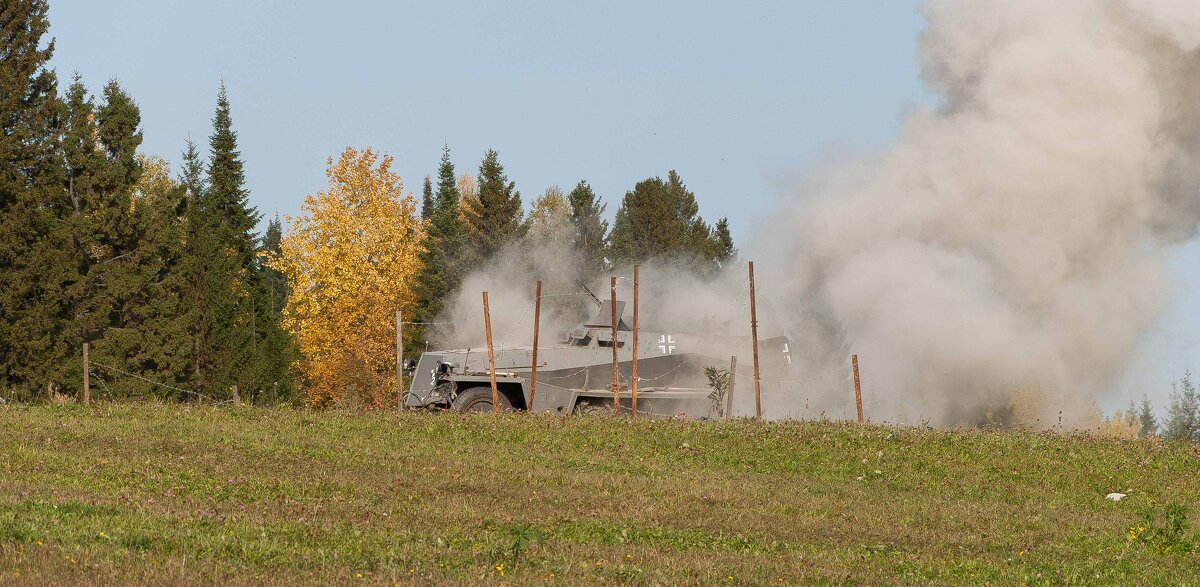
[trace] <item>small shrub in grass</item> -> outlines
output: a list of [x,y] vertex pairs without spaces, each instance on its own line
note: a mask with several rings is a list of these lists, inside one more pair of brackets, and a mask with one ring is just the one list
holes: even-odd
[[722,418],[725,416],[724,411],[725,400],[729,387],[731,371],[709,366],[705,368],[704,373],[712,390],[708,396],[711,403],[711,413],[718,418]]
[[1161,507],[1154,505],[1141,512],[1142,519],[1138,526],[1129,528],[1127,535],[1130,541],[1146,544],[1158,552],[1164,554],[1198,552],[1198,539],[1189,533],[1190,525],[1187,506],[1180,503],[1171,503]]

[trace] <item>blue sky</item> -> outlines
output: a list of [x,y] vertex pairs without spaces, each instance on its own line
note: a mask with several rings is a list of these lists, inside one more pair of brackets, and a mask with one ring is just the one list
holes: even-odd
[[176,161],[186,137],[207,138],[218,81],[227,83],[254,204],[266,214],[295,212],[302,197],[324,186],[325,159],[346,146],[370,146],[393,154],[408,189],[419,192],[421,177],[434,173],[445,141],[459,170],[475,171],[486,148],[495,148],[527,202],[554,183],[566,187],[586,178],[608,202],[615,202],[639,180],[675,168],[698,196],[705,217],[730,216],[735,238],[745,235],[755,214],[769,206],[777,179],[802,167],[831,142],[874,146],[891,138],[904,107],[921,97],[912,43],[921,25],[912,2],[772,2],[711,8],[685,2],[605,2],[582,8],[564,2],[385,2],[293,3],[263,1],[159,2],[52,0],[52,33],[58,40],[55,63],[64,78],[77,69],[95,90],[111,77],[119,78],[141,105],[146,132],[145,150]]
[[[697,196],[706,219],[728,216],[736,241],[748,241],[758,220],[773,207],[781,184],[788,183],[830,149],[876,147],[891,140],[904,113],[931,98],[920,87],[914,40],[922,26],[915,0],[796,1],[727,3],[609,1],[586,4],[548,1],[492,2],[389,2],[357,0],[291,3],[262,0],[213,1],[51,0],[51,34],[58,40],[54,64],[64,80],[77,70],[93,92],[116,76],[141,105],[145,134],[144,150],[177,162],[186,137],[206,141],[220,79],[228,88],[254,206],[267,215],[296,213],[303,196],[323,188],[325,160],[346,146],[371,147],[392,154],[409,191],[419,192],[422,176],[435,173],[443,142],[449,144],[458,170],[474,173],[485,150],[494,147],[527,203],[553,183],[568,188],[580,179],[589,180],[613,211],[624,192],[640,180],[675,168]],[[1185,292],[1200,291],[1200,247],[1190,245],[1172,255],[1177,301],[1158,329],[1148,334],[1144,350],[1124,386],[1138,397],[1144,389],[1163,402],[1170,381],[1192,366],[1200,308]]]

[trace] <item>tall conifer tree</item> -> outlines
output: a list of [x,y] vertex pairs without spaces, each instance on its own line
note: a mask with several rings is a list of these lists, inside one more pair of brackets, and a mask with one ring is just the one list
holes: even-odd
[[183,224],[184,244],[177,272],[177,279],[186,298],[184,319],[190,334],[191,342],[188,383],[204,392],[216,384],[212,372],[218,353],[217,334],[219,325],[223,323],[229,305],[221,289],[229,285],[228,277],[236,268],[235,258],[223,252],[214,208],[209,204],[205,164],[195,142],[188,138],[183,155],[179,181],[185,199]]
[[245,186],[244,166],[237,144],[237,134],[232,127],[232,116],[225,86],[223,82],[219,89],[217,106],[213,121],[213,133],[210,138],[210,155],[208,167],[208,190],[206,197],[219,225],[225,229],[229,244],[235,245],[242,267],[250,267],[253,263],[257,246],[254,230],[260,218],[256,209],[249,205],[249,193]]
[[[439,317],[449,297],[456,293],[469,267],[466,228],[460,212],[460,195],[457,185],[454,166],[450,159],[449,146],[444,146],[438,173],[437,190],[434,197],[422,254],[420,256],[423,268],[417,284],[419,302],[418,317],[421,321],[434,321]],[[412,345],[419,345],[423,340],[424,328],[417,328],[410,339]]]
[[609,255],[614,264],[632,264],[655,258],[667,259],[685,264],[701,275],[719,269],[722,262],[731,258],[735,250],[726,224],[716,232],[699,216],[699,207],[694,195],[683,183],[678,174],[672,169],[665,181],[656,177],[639,182],[632,191],[627,192],[617,212],[610,238]]
[[134,189],[134,224],[138,233],[138,246],[129,257],[136,274],[132,295],[131,316],[137,327],[129,332],[128,345],[123,349],[129,370],[170,386],[146,386],[142,391],[161,397],[189,399],[175,389],[189,387],[192,343],[187,303],[189,299],[185,282],[181,281],[186,241],[186,194],[180,183],[170,177],[170,165],[164,160],[154,157],[142,157],[142,177]]
[[62,337],[71,317],[64,284],[69,285],[75,270],[70,252],[70,208],[62,188],[62,164],[56,148],[56,131],[60,110],[55,73],[47,65],[53,53],[53,41],[42,44],[49,25],[46,17],[47,5],[44,0],[1,0],[0,5],[0,109],[0,284],[0,387],[9,387],[21,397],[52,388],[66,393],[78,388],[78,373],[64,373],[62,359],[76,352]]
[[589,280],[598,276],[607,269],[605,258],[608,244],[608,222],[602,217],[606,207],[600,200],[586,181],[580,181],[571,191],[567,197],[569,203],[571,220],[575,231],[574,246],[582,264],[582,273]]
[[712,250],[711,257],[718,267],[723,267],[736,260],[737,253],[729,227],[728,218],[722,217],[715,224],[713,228],[711,240]]
[[1137,414],[1139,423],[1139,436],[1144,437],[1156,435],[1158,431],[1158,423],[1153,411],[1148,395],[1144,393],[1140,408]]
[[430,177],[426,174],[423,184],[422,195],[421,218],[425,220],[430,220],[432,216],[434,208],[434,202],[433,191]]
[[200,229],[210,231],[213,237],[199,243],[205,250],[196,251],[205,257],[196,276],[201,293],[197,341],[203,343],[196,351],[200,387],[210,395],[228,398],[235,384],[244,397],[252,398],[266,389],[288,384],[287,372],[289,360],[281,347],[283,339],[278,312],[274,311],[260,262],[257,238],[253,230],[260,217],[249,201],[243,166],[224,83],[220,87],[211,138],[206,187],[197,210],[196,223]]
[[1163,437],[1170,440],[1200,441],[1200,393],[1197,389],[1188,371],[1181,380],[1173,385],[1173,389],[1170,395],[1166,419],[1162,426]]
[[[89,96],[80,76],[76,73],[65,95],[64,114],[61,120],[61,145],[65,170],[65,189],[71,204],[73,218],[79,219],[94,196],[92,190],[97,181],[96,176],[104,165],[104,155],[97,147],[97,131],[95,123],[96,110],[93,99]],[[90,231],[79,225],[75,238],[79,239],[89,235]]]
[[521,197],[514,184],[506,175],[495,150],[489,149],[480,165],[478,177],[478,199],[469,203],[471,210],[467,217],[471,223],[469,231],[472,240],[471,247],[477,261],[485,261],[505,246],[518,240],[524,235],[526,229],[523,219]]
[[[92,319],[84,339],[92,344],[95,362],[113,365],[126,371],[139,366],[128,363],[141,347],[148,295],[138,261],[151,261],[141,246],[146,226],[134,200],[134,190],[141,178],[143,170],[137,151],[142,141],[140,109],[116,81],[112,80],[104,87],[104,101],[96,111],[96,136],[104,159],[92,185],[93,196],[84,210],[89,232],[88,246],[81,260],[82,271],[78,298],[81,302],[80,315]],[[121,380],[119,393],[138,393],[146,391],[145,384],[136,380]]]

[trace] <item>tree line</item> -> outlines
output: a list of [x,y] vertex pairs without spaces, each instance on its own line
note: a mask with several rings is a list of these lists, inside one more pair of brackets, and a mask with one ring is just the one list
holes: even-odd
[[717,272],[736,257],[736,252],[726,217],[710,225],[700,215],[696,198],[673,169],[664,180],[657,176],[638,182],[622,199],[611,227],[605,217],[607,206],[587,181],[581,180],[566,194],[553,185],[531,203],[529,214],[525,216],[520,193],[505,172],[494,149],[487,150],[474,178],[468,174],[457,176],[448,145],[444,147],[435,185],[427,175],[423,184],[421,215],[427,225],[421,257],[422,271],[415,281],[419,296],[415,316],[421,321],[434,321],[441,317],[445,302],[453,298],[465,277],[509,246],[569,248],[571,260],[579,265],[578,276],[587,282],[615,269],[654,259],[666,259],[700,274]]
[[[403,309],[417,322],[437,321],[468,275],[511,246],[569,247],[589,276],[654,257],[671,258],[699,272],[716,271],[735,255],[727,221],[704,222],[693,194],[674,171],[639,182],[623,198],[610,229],[604,204],[585,180],[565,194],[553,186],[533,202],[527,215],[520,194],[493,149],[486,152],[476,174],[457,175],[446,146],[434,181],[425,177],[419,207],[402,194],[399,177],[390,172],[391,158],[350,149],[329,166],[330,188],[307,199],[304,213],[287,230],[274,218],[260,235],[261,214],[251,205],[229,99],[223,83],[219,87],[207,145],[184,142],[178,171],[162,159],[139,152],[143,137],[139,104],[115,79],[94,96],[76,74],[63,91],[49,62],[53,54],[45,0],[0,0],[0,263],[0,393],[16,399],[75,395],[82,388],[82,344],[90,343],[94,385],[101,396],[231,399],[270,402],[307,395],[316,402],[335,399],[342,387],[378,405],[395,372],[384,344],[394,334],[365,328],[365,314],[350,310],[339,330],[314,339],[332,302]],[[330,351],[338,346],[372,349],[371,357]],[[334,250],[348,263],[324,263]],[[367,339],[345,335],[353,329],[371,333]],[[345,226],[329,226],[333,210]],[[419,330],[409,337],[410,346],[425,336]]]
[[6,0],[0,3],[0,216],[0,363],[0,384],[11,397],[23,398],[77,394],[82,380],[81,347],[90,342],[97,392],[114,396],[201,396],[227,399],[237,387],[253,399],[285,398],[295,394],[295,346],[279,321],[287,290],[278,273],[261,262],[263,253],[278,245],[282,227],[273,222],[262,238],[255,231],[261,216],[250,203],[225,87],[220,87],[206,150],[188,140],[182,152],[182,169],[173,178],[166,161],[138,153],[143,137],[139,106],[117,80],[110,80],[95,97],[76,74],[60,95],[57,75],[48,65],[55,43],[42,41],[48,27],[46,1]]
[[1106,424],[1111,427],[1123,428],[1128,436],[1148,437],[1159,436],[1168,440],[1188,440],[1200,443],[1200,394],[1188,371],[1180,380],[1173,383],[1164,418],[1160,420],[1155,414],[1148,396],[1143,396],[1142,401],[1138,404],[1131,400],[1126,410],[1117,412]]
[[527,214],[515,182],[509,179],[495,149],[487,150],[475,174],[458,174],[445,145],[435,179],[424,178],[419,208],[416,197],[405,194],[402,179],[392,171],[392,156],[348,147],[337,159],[329,159],[327,189],[306,197],[299,216],[288,219],[288,230],[277,253],[269,253],[267,266],[284,274],[289,292],[283,314],[284,326],[297,338],[308,401],[315,404],[360,402],[382,407],[397,402],[393,313],[401,311],[409,324],[402,336],[406,356],[417,357],[427,344],[441,346],[435,330],[426,327],[448,318],[448,305],[458,298],[465,278],[506,256],[521,256],[537,250],[557,251],[555,263],[572,265],[571,276],[590,282],[616,268],[654,258],[668,259],[700,274],[715,272],[734,259],[735,251],[725,218],[710,226],[700,217],[695,198],[675,172],[642,181],[625,194],[611,229],[604,217],[605,205],[586,181],[579,181],[567,195],[554,185],[533,201]]
[[[506,250],[568,249],[577,274],[587,281],[635,263],[665,258],[700,275],[715,273],[737,257],[726,218],[706,223],[693,194],[675,171],[642,180],[624,194],[609,226],[606,204],[584,180],[566,192],[552,185],[526,208],[494,149],[486,152],[475,173],[458,174],[445,145],[436,173],[423,179],[420,201],[406,193],[389,156],[349,148],[329,164],[329,188],[306,198],[301,214],[286,228],[275,218],[258,234],[262,216],[250,203],[228,94],[220,84],[206,146],[186,140],[176,172],[165,160],[138,152],[143,139],[139,105],[117,80],[109,80],[95,96],[75,74],[60,94],[57,73],[48,66],[55,44],[44,39],[48,28],[46,0],[0,0],[0,284],[0,397],[17,400],[77,395],[83,383],[81,345],[90,343],[94,385],[101,396],[225,400],[239,390],[242,399],[263,403],[304,398],[317,405],[353,397],[382,407],[395,399],[392,313],[401,308],[413,322],[438,322],[467,277]],[[1161,423],[1146,398],[1109,420],[1137,434],[1200,441],[1200,396],[1188,374],[1175,385]],[[404,332],[407,357],[420,353],[429,335],[418,324]]]

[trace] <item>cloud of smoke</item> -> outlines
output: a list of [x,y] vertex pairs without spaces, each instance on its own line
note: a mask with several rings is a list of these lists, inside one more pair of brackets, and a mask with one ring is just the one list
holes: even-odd
[[1030,390],[1037,396],[1036,417],[1050,425],[1060,411],[1068,418],[1091,412],[1090,400],[1110,390],[1135,353],[1139,338],[1161,313],[1164,294],[1164,257],[1169,246],[1194,236],[1200,212],[1200,4],[1192,0],[928,0],[922,6],[928,25],[918,44],[925,82],[941,99],[936,110],[913,113],[903,124],[897,143],[883,154],[838,162],[819,172],[784,205],[788,212],[758,249],[766,274],[780,282],[771,295],[790,311],[789,332],[797,341],[797,353],[826,395],[846,393],[831,369],[842,373],[849,349],[862,356],[872,415],[879,420],[922,415],[937,424],[976,423],[983,407]]
[[[759,241],[743,247],[743,258],[759,260],[760,339],[786,333],[791,341],[792,371],[763,380],[764,409],[771,417],[854,417],[848,358],[852,351],[862,358],[868,417],[885,420],[955,425],[979,423],[987,409],[1019,402],[1013,414],[1022,424],[1084,426],[1096,418],[1095,400],[1110,392],[1164,306],[1164,259],[1169,248],[1195,236],[1200,215],[1200,4],[1193,0],[926,0],[921,8],[928,22],[918,47],[925,83],[940,99],[938,107],[908,116],[893,147],[875,155],[837,159],[812,172],[809,181],[784,200]],[[450,346],[481,346],[484,334],[479,291],[490,291],[496,345],[529,345],[534,279],[546,281],[543,341],[596,311],[574,285],[580,265],[567,242],[525,243],[511,247],[467,279],[444,317],[456,325],[437,334]],[[703,279],[669,262],[643,266],[642,317],[644,329],[716,336],[749,336],[744,263]],[[588,283],[601,298],[608,297],[608,283]],[[630,281],[620,281],[619,297],[629,300]],[[734,397],[743,405],[753,397],[744,392]]]

